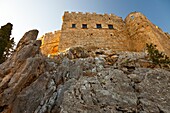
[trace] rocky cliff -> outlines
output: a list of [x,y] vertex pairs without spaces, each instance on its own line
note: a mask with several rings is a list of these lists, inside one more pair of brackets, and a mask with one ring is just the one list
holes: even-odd
[[93,51],[87,50],[82,47],[73,47],[57,55],[53,56],[53,58],[48,58],[42,55],[40,51],[41,41],[37,40],[36,39],[38,32],[37,30],[32,30],[27,32],[20,41],[15,52],[12,57],[2,64],[0,66],[0,112],[3,113],[169,113],[170,109],[170,67],[167,66],[163,69],[156,66],[149,61],[146,53],[138,52],[116,52],[110,49],[102,49],[100,48]]

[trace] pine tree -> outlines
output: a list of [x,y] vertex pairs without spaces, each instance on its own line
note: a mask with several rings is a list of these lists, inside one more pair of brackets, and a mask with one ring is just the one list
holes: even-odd
[[12,53],[14,50],[15,49],[13,49],[15,44],[14,40],[15,39],[10,37],[11,35],[13,25],[11,23],[7,23],[7,24],[1,27],[0,30],[0,63],[4,62]]

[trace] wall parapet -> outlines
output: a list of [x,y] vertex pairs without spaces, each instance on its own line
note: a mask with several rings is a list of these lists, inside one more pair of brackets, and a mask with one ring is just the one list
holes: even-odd
[[55,35],[62,32],[60,30],[59,31],[58,29],[57,31],[45,33],[42,37],[49,37]]
[[112,14],[103,13],[105,14],[99,14],[95,12],[73,12],[65,11],[65,13],[63,14],[67,15],[78,16],[82,16],[89,15],[93,17],[94,16],[98,16],[111,17],[109,18],[113,17],[112,18],[114,17],[118,19],[122,19],[123,18],[116,15],[111,13]]

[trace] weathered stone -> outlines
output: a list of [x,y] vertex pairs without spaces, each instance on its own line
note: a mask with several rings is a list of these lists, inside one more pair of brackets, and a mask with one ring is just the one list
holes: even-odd
[[[0,66],[0,70],[2,73],[0,77],[1,78],[0,87],[0,106],[4,109],[7,107],[9,111],[10,109],[11,111],[11,106],[15,105],[13,103],[19,93],[37,79],[44,71],[42,68],[44,68],[44,60],[39,51],[39,49],[41,45],[41,41],[37,40],[36,39],[38,34],[38,30],[32,30],[28,32],[27,32],[19,42],[18,44],[15,52],[10,59],[9,59],[1,65]],[[7,106],[6,107],[3,108],[3,106]]]
[[56,55],[58,51],[58,49],[59,41],[61,33],[61,31],[55,31],[54,33],[50,32],[51,33],[47,33],[40,38],[41,42],[42,40],[41,50],[42,54],[46,55],[47,56],[49,55],[47,54]]
[[129,34],[129,37],[131,41],[130,45],[131,51],[143,51],[145,49],[146,45],[146,43],[151,43],[155,44],[160,51],[165,52],[169,57],[170,55],[170,40],[166,34],[160,29],[146,18],[142,13],[138,12],[133,12],[128,15],[125,20],[127,30]]
[[[66,49],[67,48],[77,46],[84,46],[84,48],[88,49],[88,50],[100,48],[110,48],[116,50],[129,50],[128,46],[130,42],[129,41],[127,35],[128,37],[128,32],[126,32],[126,27],[122,18],[112,14],[113,15],[105,14],[106,15],[98,14],[88,14],[78,13],[70,12],[72,13],[65,12],[63,18],[63,22],[61,32],[62,30],[59,44],[58,48],[60,52]],[[101,24],[102,28],[96,28],[97,25],[95,24]],[[87,28],[82,28],[82,26],[83,24],[87,24]],[[113,29],[110,29],[109,30],[108,25],[113,25]],[[72,24],[76,24],[76,28],[72,28]]]
[[26,33],[18,45],[14,54],[7,61],[0,65],[0,112],[3,113],[87,113],[123,113],[148,113],[152,112],[157,113],[169,113],[170,109],[170,72],[167,68],[152,67],[152,62],[148,61],[146,53],[140,52],[116,52],[112,49],[102,49],[88,50],[82,47],[72,47],[55,55],[51,58],[44,57],[41,53],[40,50],[41,41],[35,40],[38,32],[37,29]]
[[[159,50],[166,53],[169,57],[170,55],[170,51],[169,44],[170,46],[169,34],[165,33],[159,28],[155,25],[150,22],[142,13],[138,12],[134,12],[129,14],[125,19],[126,20],[122,20],[122,18],[115,15],[101,14],[91,14],[89,13],[87,14],[71,12],[72,13],[66,12],[65,11],[63,18],[63,22],[61,32],[61,36],[56,38],[60,41],[56,41],[56,45],[52,47],[57,48],[58,48],[59,53],[63,51],[67,48],[77,46],[84,46],[87,50],[91,50],[99,48],[109,48],[115,51],[129,51],[140,52],[144,51],[146,47],[146,43],[152,43],[156,45],[157,45]],[[82,26],[83,24],[87,24],[87,28],[83,30]],[[97,24],[101,24],[102,29],[97,28]],[[108,25],[113,25],[113,29],[109,29]],[[75,28],[72,28],[72,24],[76,24]],[[47,50],[47,53],[52,54],[51,52]],[[100,53],[99,51],[98,54]]]

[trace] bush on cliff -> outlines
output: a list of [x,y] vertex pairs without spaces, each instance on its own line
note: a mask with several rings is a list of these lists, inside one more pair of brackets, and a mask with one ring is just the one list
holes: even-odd
[[15,43],[14,42],[14,38],[12,38],[10,37],[12,29],[12,26],[14,26],[10,23],[8,23],[0,28],[0,64],[3,62],[11,55],[14,50],[13,48],[14,48]]
[[153,63],[157,65],[158,63],[158,65],[165,64],[170,64],[170,60],[168,56],[162,52],[161,52],[156,48],[157,46],[151,43],[152,44],[148,44],[147,42],[146,47],[146,49],[148,53],[150,59]]

